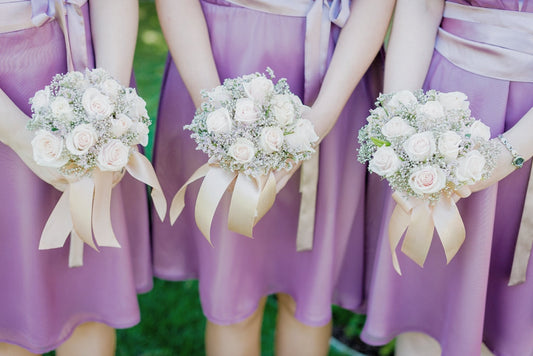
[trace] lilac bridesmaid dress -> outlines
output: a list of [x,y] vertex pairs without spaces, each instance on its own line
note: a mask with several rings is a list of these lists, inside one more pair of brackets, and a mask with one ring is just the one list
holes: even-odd
[[[84,267],[68,268],[69,240],[64,248],[38,251],[41,232],[60,195],[58,191],[35,176],[9,147],[0,143],[0,233],[2,244],[0,251],[0,341],[19,345],[35,353],[44,353],[55,348],[68,338],[77,325],[90,321],[102,322],[117,328],[125,328],[137,324],[140,318],[137,300],[137,291],[147,291],[152,287],[147,204],[144,186],[126,175],[121,183],[114,188],[112,199],[112,225],[122,248],[101,248],[99,253],[86,247],[84,254]],[[22,23],[31,23],[32,5],[35,18],[43,20],[39,26],[32,26],[14,31],[0,33],[0,87],[27,115],[31,115],[29,99],[38,90],[47,85],[56,73],[63,73],[67,71],[64,35],[56,20],[46,15],[50,5],[53,9],[54,1],[15,1],[0,1],[0,12],[4,15],[16,7],[23,10]],[[94,66],[90,29],[88,4],[81,6],[82,16],[67,20],[84,23],[85,37],[77,38],[71,34],[71,45],[78,46],[85,41],[88,50],[85,59],[90,67]],[[77,6],[67,1],[65,6]],[[73,58],[76,64],[81,58]],[[16,22],[17,18],[8,18]],[[73,54],[80,53],[73,49]]]
[[[427,333],[440,341],[444,355],[479,355],[482,339],[496,355],[519,356],[533,354],[533,264],[529,264],[529,279],[522,285],[508,286],[513,257],[531,165],[531,161],[496,185],[458,202],[466,229],[466,240],[454,259],[447,266],[443,248],[435,235],[425,266],[421,268],[398,251],[403,275],[397,275],[392,266],[387,230],[388,222],[394,204],[390,198],[382,218],[382,224],[370,290],[367,321],[362,336],[367,343],[382,344],[403,332],[416,331]],[[469,98],[473,115],[490,126],[493,137],[511,128],[533,105],[533,82],[529,80],[505,80],[499,70],[509,67],[503,64],[491,73],[480,74],[478,70],[488,67],[482,56],[464,54],[461,59],[469,65],[474,64],[471,70],[464,68],[442,53],[461,53],[462,48],[456,52],[440,47],[439,38],[423,88],[444,91],[463,91]],[[533,20],[526,22],[526,32],[508,37],[513,24],[504,22],[501,27],[445,17],[440,28],[447,33],[485,48],[494,41],[498,42],[497,52],[504,48],[515,50],[533,58]],[[470,8],[497,9],[500,14],[518,11],[518,0],[475,1],[452,1]],[[533,13],[533,2],[524,0],[521,12]],[[519,63],[518,59],[511,64],[511,75],[518,74],[512,68]],[[517,38],[525,38],[524,43],[516,45]]]
[[[155,275],[164,279],[175,280],[198,279],[203,310],[209,320],[220,325],[240,322],[254,312],[261,297],[278,292],[290,294],[296,300],[296,318],[307,325],[318,326],[326,324],[331,319],[331,304],[335,303],[348,309],[357,310],[362,306],[365,292],[365,245],[363,235],[365,168],[356,161],[356,137],[379,90],[380,67],[377,63],[363,79],[348,102],[335,127],[321,145],[319,180],[314,241],[314,248],[310,251],[296,252],[296,233],[300,198],[298,173],[277,196],[274,206],[254,228],[254,240],[227,230],[228,195],[223,199],[214,218],[211,235],[214,247],[210,246],[198,229],[194,220],[194,206],[199,184],[194,184],[187,193],[185,209],[172,228],[167,220],[162,223],[152,218]],[[220,78],[224,79],[272,68],[278,78],[287,77],[292,92],[304,98],[304,43],[306,27],[306,17],[283,16],[242,7],[222,0],[201,0],[207,22],[214,56]],[[188,93],[170,57],[164,77],[156,135],[154,155],[155,167],[166,195],[171,197],[197,168],[207,161],[206,154],[195,150],[196,144],[181,127],[192,120],[195,109]],[[338,31],[337,26],[332,26],[328,58],[331,55]]]

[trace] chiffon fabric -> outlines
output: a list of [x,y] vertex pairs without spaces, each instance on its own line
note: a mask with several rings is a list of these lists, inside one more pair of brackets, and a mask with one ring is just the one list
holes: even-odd
[[[296,318],[307,325],[316,326],[324,325],[330,320],[332,302],[354,311],[362,307],[365,291],[365,245],[363,235],[365,167],[356,161],[356,137],[379,90],[380,66],[377,62],[360,83],[330,134],[325,138],[320,148],[320,165],[314,243],[312,251],[296,252],[296,235],[300,200],[298,172],[277,196],[273,207],[254,228],[254,240],[227,230],[228,193],[223,199],[214,217],[211,235],[213,246],[208,243],[196,226],[194,219],[194,206],[199,184],[195,182],[187,193],[185,210],[172,227],[167,221],[162,223],[153,218],[154,274],[160,278],[172,280],[199,279],[199,292],[204,313],[213,323],[228,324],[240,322],[254,312],[262,296],[279,292],[290,294],[296,300]],[[221,80],[272,68],[277,78],[287,78],[291,91],[304,98],[304,48],[306,23],[305,17],[283,16],[242,7],[222,0],[202,0],[202,5],[208,28],[215,61]],[[165,72],[155,141],[154,164],[165,193],[172,196],[197,168],[207,161],[207,155],[195,149],[196,144],[182,128],[192,120],[195,107],[170,57]],[[332,25],[328,58],[330,58],[339,29]]]
[[[371,344],[384,344],[402,332],[415,331],[427,333],[439,341],[444,355],[480,355],[482,339],[497,356],[533,355],[533,270],[533,263],[529,265],[528,279],[521,285],[508,286],[513,257],[531,166],[530,161],[498,183],[457,203],[466,228],[466,240],[454,259],[447,266],[443,248],[435,235],[425,264],[422,269],[402,253],[398,252],[403,275],[399,275],[393,270],[387,230],[388,222],[394,204],[391,198],[385,205],[369,296],[367,321],[362,334],[363,340]],[[423,88],[444,91],[462,91],[468,96],[473,116],[490,126],[493,137],[511,128],[533,105],[533,83],[524,81],[509,81],[472,73],[453,64],[436,50]],[[518,11],[518,1],[504,0],[500,1],[452,1],[463,5],[504,10]],[[475,41],[467,30],[469,24],[444,18],[441,28],[456,36]],[[525,0],[520,11],[533,13],[533,2]],[[497,38],[499,33],[485,32],[487,41]],[[532,54],[530,45],[520,48],[525,53]],[[464,58],[479,65],[482,58]],[[508,43],[516,40],[508,37]]]
[[[0,233],[2,244],[0,252],[0,341],[19,345],[35,353],[44,353],[57,347],[70,336],[76,326],[87,321],[102,322],[116,328],[130,327],[139,322],[140,317],[137,300],[137,292],[148,291],[152,286],[149,238],[149,224],[146,192],[143,185],[127,175],[112,191],[112,225],[122,248],[102,248],[97,252],[86,246],[84,253],[84,266],[75,268],[68,268],[69,239],[63,248],[38,251],[41,232],[61,193],[35,176],[9,147],[0,143]],[[0,34],[0,87],[26,115],[31,115],[29,100],[37,90],[44,88],[56,73],[63,73],[67,71],[65,37],[57,22],[51,18],[39,26]],[[86,59],[90,67],[94,66],[90,29],[89,8],[87,3],[81,9],[80,17],[66,19],[70,21],[84,21],[85,38],[77,38],[71,34],[70,46],[77,46],[84,41],[88,50]],[[18,6],[49,9],[55,1],[10,1]],[[11,4],[0,1],[0,13]]]

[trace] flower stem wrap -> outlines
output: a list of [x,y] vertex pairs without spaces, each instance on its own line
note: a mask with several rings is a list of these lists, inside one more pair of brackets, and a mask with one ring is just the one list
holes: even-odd
[[416,263],[422,267],[427,257],[435,228],[445,251],[448,264],[455,255],[465,240],[465,227],[453,198],[443,196],[433,205],[426,201],[414,198],[407,198],[396,192],[392,195],[397,204],[389,222],[389,239],[394,269],[401,275],[396,249],[405,231],[407,230],[401,250]]
[[[39,249],[49,249],[62,247],[70,234],[71,242],[69,256],[69,267],[83,266],[83,243],[86,243],[97,251],[97,246],[121,247],[112,229],[111,218],[111,195],[113,184],[113,172],[95,169],[92,178],[85,177],[75,181],[69,179],[69,183],[52,212],[42,232]],[[134,178],[152,187],[152,199],[159,217],[162,221],[166,214],[167,203],[152,166],[146,157],[134,150],[130,156],[126,169]]]

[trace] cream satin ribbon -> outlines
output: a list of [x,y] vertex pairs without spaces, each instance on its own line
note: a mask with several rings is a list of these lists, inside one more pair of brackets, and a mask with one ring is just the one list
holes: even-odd
[[217,207],[225,192],[234,182],[228,217],[228,229],[249,237],[253,237],[253,228],[256,224],[273,205],[276,193],[275,176],[271,173],[263,180],[249,177],[241,173],[231,172],[214,165],[205,164],[196,171],[174,196],[170,209],[170,220],[173,225],[185,206],[185,195],[188,185],[199,179],[204,178],[197,196],[195,208],[195,218],[197,225],[210,244],[212,244],[210,234],[212,221]]
[[[435,49],[451,62],[457,66],[470,72],[493,78],[509,81],[528,82],[533,82],[533,13],[468,6],[450,2],[446,2],[443,16],[444,20],[442,26],[439,30]],[[519,231],[516,244],[509,283],[510,287],[522,283],[526,280],[526,274],[533,246],[533,173],[529,179]],[[452,26],[458,22],[461,26],[454,26],[455,35],[446,31],[448,24]],[[463,31],[469,39],[460,37]]]
[[392,196],[397,203],[389,222],[389,239],[394,268],[401,276],[401,271],[396,251],[398,245],[406,229],[407,230],[401,250],[422,268],[427,257],[435,228],[444,248],[447,261],[449,263],[461,246],[465,238],[465,228],[459,212],[453,199],[444,196],[431,206],[429,202],[413,198],[407,198],[396,192]]
[[[71,236],[71,243],[69,255],[69,267],[83,266],[83,243],[87,244],[97,251],[97,246],[106,247],[121,247],[112,229],[111,218],[111,196],[113,184],[113,172],[103,171],[95,169],[92,176],[79,179],[69,179],[69,183],[52,212],[42,232],[39,249],[61,248],[70,234]],[[152,188],[151,196],[158,216],[163,221],[166,214],[167,204],[159,182],[152,166],[148,159],[135,150],[131,155],[125,170],[133,177]]]
[[[229,2],[250,9],[280,15],[306,18],[304,78],[304,104],[311,106],[318,94],[319,89],[327,68],[327,62],[331,25],[334,24],[342,28],[348,19],[350,12],[350,0],[293,0],[289,1],[283,0],[226,0]],[[310,159],[302,163],[300,185],[301,198],[296,245],[298,251],[311,250],[313,246],[316,206],[317,188],[319,172],[319,151],[317,147],[316,151]]]

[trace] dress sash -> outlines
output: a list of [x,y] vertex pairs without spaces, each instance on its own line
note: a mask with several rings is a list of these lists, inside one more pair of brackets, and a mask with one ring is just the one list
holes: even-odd
[[[443,21],[439,30],[435,49],[455,65],[470,72],[488,77],[509,81],[524,82],[533,82],[533,13],[493,9],[461,5],[447,1],[444,10]],[[513,260],[509,285],[517,285],[525,281],[533,244],[533,169],[530,176]],[[446,30],[453,25],[454,35]]]

